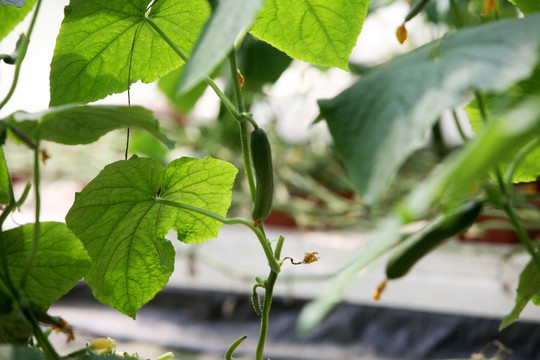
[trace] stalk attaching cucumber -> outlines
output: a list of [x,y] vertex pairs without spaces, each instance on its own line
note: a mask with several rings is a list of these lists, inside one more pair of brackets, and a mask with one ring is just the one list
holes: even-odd
[[253,220],[258,224],[267,218],[272,208],[274,183],[273,185],[273,167],[271,153],[271,149],[269,141],[265,131],[259,128],[252,132],[251,137],[251,150],[254,170],[256,181],[256,188],[253,208],[252,213]]
[[482,209],[482,203],[477,200],[472,200],[441,216],[435,219],[418,231],[406,238],[401,246],[388,262],[386,268],[386,275],[388,279],[395,279],[404,276],[418,260],[435,248],[440,245],[446,240],[463,232],[477,219]]

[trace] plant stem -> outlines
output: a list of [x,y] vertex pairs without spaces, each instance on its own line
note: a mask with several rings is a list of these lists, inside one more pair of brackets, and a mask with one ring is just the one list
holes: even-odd
[[[535,250],[531,240],[518,217],[513,205],[509,187],[513,185],[511,182],[511,175],[509,184],[505,183],[499,168],[495,166],[495,171],[499,187],[504,200],[502,206],[514,228],[520,240],[532,257],[538,268],[540,271],[540,258]],[[485,104],[481,95],[476,89],[474,93],[480,112],[484,126],[488,123],[488,118]]]
[[[243,155],[244,168],[249,186],[252,201],[254,201],[256,191],[251,159],[251,153],[249,147],[249,141],[247,121],[244,117],[239,123],[241,147]],[[237,110],[241,113],[245,113],[245,107],[242,95],[241,88],[237,71],[238,71],[236,53],[234,47],[229,54],[229,60],[231,75],[236,103]]]
[[502,205],[503,209],[507,215],[515,230],[520,240],[523,244],[532,257],[537,266],[538,270],[540,270],[540,258],[529,236],[518,217],[514,207],[513,206],[502,182],[502,177],[500,171],[497,171],[498,181],[499,179],[499,185],[503,194],[504,199],[505,199]]
[[274,256],[271,246],[263,232],[252,224],[249,220],[242,218],[226,218],[206,210],[185,204],[180,203],[163,199],[155,199],[156,202],[166,205],[201,214],[227,225],[241,224],[251,229],[257,237],[263,249],[272,270],[278,273],[280,272],[281,266]]
[[[207,75],[203,80],[206,84],[212,88],[216,94],[220,99],[226,108],[237,121],[241,121],[243,117],[241,113],[237,111],[234,105],[230,99],[224,94],[214,81]],[[183,60],[187,63],[189,59],[187,55],[175,44],[155,22],[149,17],[145,16],[144,19],[158,34],[177,54]]]
[[42,0],[37,0],[35,8],[31,22],[28,29],[27,34],[23,41],[23,43],[18,54],[15,66],[15,70],[13,79],[11,87],[5,97],[0,103],[0,109],[2,109],[12,96],[18,83],[18,81],[22,63],[25,57],[28,47],[31,35],[33,31],[34,27],[40,8]]
[[34,314],[30,309],[24,312],[28,320],[32,326],[34,335],[36,338],[39,345],[42,349],[45,356],[47,360],[60,360],[60,357],[51,344],[39,326],[38,322]]
[[[263,360],[265,343],[268,330],[269,317],[273,295],[274,288],[278,275],[278,273],[272,270],[271,270],[268,278],[266,282],[265,291],[265,295],[263,305],[263,309],[261,317],[261,327],[257,346],[256,351],[256,360]],[[274,253],[275,259],[279,261],[284,240],[283,236],[280,236]]]
[[[39,140],[37,140],[37,146],[34,152],[34,183],[35,219],[33,236],[33,240],[24,266],[20,284],[20,289],[25,289],[27,280],[35,258],[39,244],[40,234],[40,184],[40,165],[39,163],[40,159]],[[36,138],[39,138],[39,123],[38,125]]]

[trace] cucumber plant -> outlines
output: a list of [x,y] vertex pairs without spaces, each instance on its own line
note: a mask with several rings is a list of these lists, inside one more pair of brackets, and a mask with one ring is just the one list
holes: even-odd
[[[368,12],[369,0],[337,0],[320,5],[319,1],[251,0],[106,0],[71,0],[65,11],[51,64],[49,108],[37,113],[19,111],[0,117],[1,142],[15,141],[33,153],[33,181],[22,194],[15,194],[11,172],[0,147],[0,200],[4,205],[0,218],[0,343],[0,357],[8,359],[75,359],[120,358],[111,346],[101,355],[91,345],[71,354],[59,355],[39,323],[50,325],[72,337],[72,331],[64,319],[47,314],[47,309],[83,277],[98,300],[134,318],[138,310],[164,288],[173,270],[175,251],[165,234],[174,229],[180,242],[195,244],[217,237],[221,225],[240,224],[250,229],[265,255],[269,268],[267,279],[257,278],[251,298],[262,323],[254,358],[264,360],[273,290],[285,259],[281,254],[285,239],[281,235],[275,243],[267,237],[263,223],[272,210],[273,182],[272,152],[265,132],[251,113],[245,92],[251,78],[238,67],[237,54],[253,36],[294,58],[318,66],[349,70],[348,60]],[[531,262],[522,272],[515,310],[503,321],[503,327],[516,320],[525,304],[539,295],[540,259],[515,210],[512,183],[535,179],[539,173],[536,133],[540,128],[539,88],[540,7],[532,0],[492,1],[476,0],[448,0],[446,11],[425,0],[417,0],[398,29],[399,42],[407,42],[405,23],[422,12],[430,22],[448,24],[451,32],[380,67],[369,68],[356,83],[333,99],[319,100],[320,119],[325,119],[352,183],[366,206],[375,209],[382,203],[400,166],[422,143],[424,137],[445,112],[469,102],[466,109],[478,136],[463,141],[465,145],[443,160],[439,168],[393,207],[376,230],[371,245],[338,273],[329,292],[303,310],[299,325],[302,331],[312,329],[337,302],[358,271],[401,242],[400,226],[439,211],[447,221],[453,208],[484,197],[487,205],[504,209],[530,254]],[[134,82],[150,83],[173,72],[181,75],[170,91],[175,99],[189,93],[195,100],[208,86],[218,97],[229,122],[236,127],[235,145],[242,151],[244,175],[251,195],[252,219],[227,217],[237,166],[219,159],[182,157],[167,164],[135,155],[109,164],[76,196],[65,223],[41,221],[40,170],[47,157],[44,140],[69,146],[92,143],[105,134],[116,129],[142,129],[171,149],[175,142],[165,135],[151,111],[137,106],[127,106],[107,106],[90,104],[114,93],[129,91]],[[0,41],[28,14],[32,16],[27,30],[11,53],[0,55],[1,71],[12,71],[12,81],[0,102],[0,111],[12,100],[38,16],[45,5],[42,0],[0,0]],[[24,202],[31,188],[35,199],[35,222],[6,230],[4,220]],[[211,76],[223,61],[229,64],[228,81],[230,89],[222,90]],[[437,244],[464,227],[475,217],[470,215],[436,235]],[[274,82],[291,61],[285,59],[255,83]],[[239,337],[224,356],[229,359],[245,337]],[[306,264],[318,259],[313,251],[301,262]],[[484,196],[493,181],[497,196]],[[421,241],[422,254],[433,248]],[[265,291],[262,303],[256,290]],[[411,264],[397,266],[402,272]],[[252,71],[259,64],[247,63]]]

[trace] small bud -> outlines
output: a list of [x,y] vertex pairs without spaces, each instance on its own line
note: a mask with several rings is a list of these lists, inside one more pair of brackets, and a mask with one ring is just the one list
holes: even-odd
[[405,27],[405,23],[404,23],[396,29],[396,37],[400,44],[403,44],[407,38],[408,35]]

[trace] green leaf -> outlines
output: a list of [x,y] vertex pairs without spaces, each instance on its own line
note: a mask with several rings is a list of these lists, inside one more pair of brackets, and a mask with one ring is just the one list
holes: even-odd
[[98,300],[115,308],[127,315],[135,317],[136,311],[165,286],[173,270],[174,262],[174,250],[172,244],[163,237],[172,229],[177,230],[179,240],[189,243],[197,243],[216,237],[222,224],[202,215],[157,203],[158,198],[191,205],[225,217],[231,201],[231,190],[237,170],[231,164],[210,158],[202,160],[187,158],[178,159],[170,163],[165,169],[155,160],[133,157],[129,160],[116,162],[105,167],[98,176],[89,183],[82,192],[76,195],[75,201],[66,218],[67,224],[83,242],[94,262],[94,267],[85,278],[93,289],[94,295]]
[[522,13],[526,15],[531,14],[531,13],[540,11],[540,2],[537,0],[508,0],[512,3],[516,5],[520,9]]
[[306,334],[314,330],[335,306],[341,301],[346,290],[358,277],[358,273],[369,265],[384,253],[398,244],[401,239],[400,235],[401,219],[394,217],[389,217],[383,221],[377,227],[370,236],[368,242],[357,254],[354,258],[337,271],[331,282],[322,295],[313,301],[307,304],[301,311],[297,325],[297,328],[300,333]]
[[106,133],[117,129],[131,127],[144,129],[170,148],[174,148],[174,141],[170,140],[161,132],[158,124],[151,111],[141,107],[135,106],[82,106],[72,104],[59,107],[54,107],[42,112],[34,113],[17,112],[11,115],[9,119],[11,125],[31,138],[35,140],[37,127],[40,123],[39,137],[43,140],[47,140],[68,145],[87,144],[95,141]]
[[8,194],[9,190],[9,185],[10,177],[5,158],[3,149],[4,148],[0,147],[0,203],[8,204],[9,200]]
[[243,36],[249,29],[253,22],[256,14],[263,4],[263,0],[221,0],[205,26],[195,47],[191,57],[182,73],[182,77],[177,91],[180,93],[187,92],[203,80],[205,76],[211,73],[214,69],[226,56],[233,47],[236,39]]
[[[53,222],[42,222],[40,226],[40,237],[39,244],[27,282],[27,293],[31,300],[45,308],[49,307],[53,301],[57,300],[66,293],[84,276],[91,266],[91,262],[86,251],[81,243],[63,223]],[[21,280],[24,268],[32,243],[34,228],[34,224],[27,224],[11,230],[5,231],[2,235],[6,245],[5,250],[10,275],[14,283],[18,284]]]
[[540,270],[532,257],[520,275],[514,307],[509,314],[505,316],[499,328],[499,332],[519,319],[519,316],[530,300],[534,297],[540,295]]
[[145,15],[150,0],[98,0],[94,1],[74,0],[65,8],[65,15],[57,41],[51,67],[51,106],[79,102],[85,103],[100,99],[113,93],[118,93],[127,90],[130,84],[140,80],[145,83],[153,82],[163,75],[179,67],[183,62],[164,40],[146,23],[145,16],[150,17],[181,50],[188,54],[198,37],[201,28],[209,15],[209,5],[207,1],[195,0],[162,0],[155,3],[147,15]]
[[39,351],[35,349],[24,346],[4,345],[0,345],[0,359],[5,360],[44,360],[45,358],[43,354]]
[[292,1],[286,0],[266,0],[262,9],[258,14],[252,30],[252,34],[283,51],[293,58],[301,60],[317,65],[332,66],[348,70],[348,59],[351,52],[356,43],[366,16],[369,3],[369,0],[337,0],[333,1],[315,0]]
[[12,6],[0,6],[0,40],[2,40],[6,35],[10,33],[17,24],[23,20],[26,16],[33,8],[36,0],[30,0],[26,1],[22,7],[13,7],[17,4],[21,5],[21,0],[14,0],[14,4],[9,1],[7,3],[3,0],[0,3],[0,5],[14,5]]
[[319,101],[321,112],[327,121],[337,149],[344,161],[350,177],[359,193],[367,203],[377,203],[386,192],[398,169],[411,154],[423,144],[425,136],[444,110],[457,106],[464,101],[472,88],[482,91],[501,92],[516,82],[529,77],[538,61],[540,38],[540,16],[532,15],[525,19],[505,20],[459,31],[407,54],[379,69],[368,74],[351,87],[333,99]]

